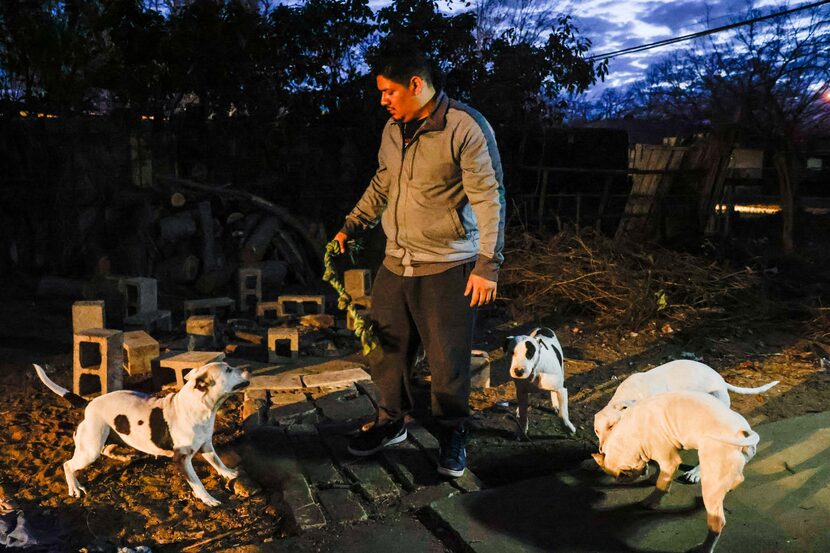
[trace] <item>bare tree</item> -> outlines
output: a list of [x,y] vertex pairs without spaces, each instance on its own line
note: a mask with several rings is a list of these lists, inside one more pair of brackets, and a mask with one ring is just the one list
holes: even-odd
[[515,43],[523,42],[528,44],[535,45],[544,40],[546,34],[556,25],[558,18],[569,10],[571,2],[566,0],[552,2],[548,0],[475,0],[474,7],[477,22],[475,34],[478,48],[482,49],[487,42],[508,32]]
[[[792,252],[795,246],[793,237],[796,199],[802,163],[799,152],[800,140],[820,129],[830,130],[830,104],[826,96],[830,89],[830,21],[825,6],[739,27],[727,40],[714,36],[695,42],[688,49],[672,54],[650,68],[644,89],[647,99],[644,112],[693,124],[706,124],[716,132],[728,129],[750,139],[763,142],[774,151],[774,162],[779,179],[784,220],[783,245],[786,252]],[[743,19],[754,19],[765,13],[751,8]]]

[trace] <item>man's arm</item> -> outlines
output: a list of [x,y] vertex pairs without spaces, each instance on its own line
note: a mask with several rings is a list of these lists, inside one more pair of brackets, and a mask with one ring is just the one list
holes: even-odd
[[[344,224],[338,235],[352,236],[359,231],[374,228],[380,220],[381,216],[387,205],[389,185],[389,175],[385,162],[379,152],[378,159],[378,168],[369,185],[355,206],[346,217]],[[382,142],[386,139],[390,126],[386,125],[382,138]]]
[[461,146],[460,161],[462,172],[462,185],[476,216],[480,238],[480,246],[479,255],[468,284],[466,294],[472,293],[471,305],[482,305],[495,299],[499,268],[503,260],[504,232],[504,223],[506,208],[504,189],[500,182],[502,175],[499,155],[492,129],[482,117],[481,121],[472,120]]

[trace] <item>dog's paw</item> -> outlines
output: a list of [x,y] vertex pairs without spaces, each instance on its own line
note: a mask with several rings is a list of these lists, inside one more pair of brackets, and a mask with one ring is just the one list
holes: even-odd
[[68,493],[72,497],[80,498],[82,495],[87,493],[84,487],[78,484],[69,487]]
[[239,474],[240,473],[236,470],[228,468],[228,469],[221,471],[219,471],[220,476],[221,476],[227,480],[232,480],[238,478]]
[[575,434],[576,434],[576,429],[574,425],[570,422],[569,421],[565,421],[565,425],[568,429],[572,435]]
[[197,499],[198,499],[207,505],[211,507],[215,507],[221,505],[221,501],[213,497],[209,493],[205,492],[204,494],[195,494]]
[[699,483],[701,478],[700,475],[700,466],[698,465],[681,476],[681,480],[690,483]]

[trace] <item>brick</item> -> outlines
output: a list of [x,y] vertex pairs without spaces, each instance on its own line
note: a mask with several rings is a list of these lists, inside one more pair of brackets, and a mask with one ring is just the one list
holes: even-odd
[[450,482],[443,481],[434,486],[429,486],[421,488],[403,497],[400,504],[405,509],[411,511],[418,511],[436,501],[462,493],[459,489],[453,486]]
[[352,368],[336,371],[331,371],[315,374],[303,375],[303,381],[306,387],[332,387],[349,385],[357,381],[366,380],[371,380],[371,376],[361,368]]
[[298,460],[308,481],[319,488],[347,484],[346,480],[337,469],[315,426],[308,424],[293,424],[287,428],[287,433],[291,441]]
[[300,475],[286,481],[279,497],[279,502],[287,508],[292,524],[297,532],[301,533],[313,529],[326,527],[326,519],[319,505],[315,502],[310,489],[305,481]]
[[368,517],[357,496],[347,489],[339,488],[321,490],[317,493],[320,502],[332,521],[338,523],[348,523],[366,520]]
[[93,328],[106,328],[105,302],[102,299],[97,301],[79,301],[73,303],[72,308],[73,334],[77,334],[82,331]]
[[118,330],[98,328],[88,329],[74,335],[73,360],[73,392],[78,395],[90,395],[96,392],[95,388],[90,389],[88,385],[91,377],[97,381],[99,390],[102,395],[123,388],[123,332]]
[[307,396],[301,391],[295,390],[293,391],[270,391],[269,396],[271,405],[275,406],[290,405],[296,403],[301,403],[307,401]]
[[[267,340],[268,353],[270,362],[274,363],[290,361],[296,361],[299,357],[299,332],[297,328],[281,327],[272,327],[268,329]],[[290,352],[289,356],[279,355],[278,342],[283,342],[288,340]]]
[[268,392],[265,390],[252,390],[249,385],[245,390],[243,396],[245,401],[252,400],[259,400],[267,402],[268,400]]
[[159,343],[144,331],[131,331],[123,333],[124,363],[124,368],[130,376],[142,375],[151,373],[151,364],[152,360],[158,358],[160,354]]
[[[187,372],[209,363],[223,360],[225,356],[224,352],[191,351],[161,359],[158,366],[174,371],[175,376],[176,388],[181,389],[184,385],[184,377]],[[159,377],[155,380],[159,381]]]
[[325,313],[325,298],[321,295],[284,295],[278,297],[278,316],[295,315],[299,316],[314,313],[321,314]]
[[423,487],[437,485],[442,480],[437,472],[435,463],[417,446],[409,441],[382,450],[381,455],[396,478],[407,491],[411,492]]
[[290,375],[283,374],[279,375],[269,375],[255,376],[251,378],[251,383],[246,390],[253,390],[260,389],[265,390],[284,391],[299,390],[303,388],[303,384],[300,375]]
[[344,271],[344,286],[348,294],[353,298],[370,295],[372,283],[371,272],[367,269],[352,269]]
[[374,503],[377,503],[393,497],[397,497],[401,494],[401,490],[395,483],[387,472],[382,467],[377,458],[366,458],[343,466],[344,470],[355,480],[358,482],[358,487],[362,495],[368,500]]

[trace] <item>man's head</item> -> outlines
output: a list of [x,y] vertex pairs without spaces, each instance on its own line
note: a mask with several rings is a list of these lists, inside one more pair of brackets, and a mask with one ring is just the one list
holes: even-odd
[[407,122],[423,118],[429,113],[427,105],[435,94],[434,73],[430,62],[421,52],[408,44],[389,43],[378,55],[373,66],[373,73],[376,77],[378,89],[381,93],[381,105],[386,108],[392,118],[400,122]]

